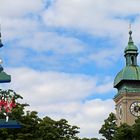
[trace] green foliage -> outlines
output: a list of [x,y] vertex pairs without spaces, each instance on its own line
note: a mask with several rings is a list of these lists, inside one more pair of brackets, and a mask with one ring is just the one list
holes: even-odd
[[114,136],[113,140],[133,140],[133,132],[132,127],[126,124],[123,124],[119,127],[118,128]]
[[[4,139],[0,139],[1,140],[6,140],[7,138],[11,138],[9,139],[13,140],[19,139],[22,140],[28,139],[33,140],[76,140],[76,134],[79,133],[78,129],[80,129],[76,126],[73,126],[69,125],[67,121],[63,119],[57,121],[50,119],[52,118],[46,117],[42,119],[41,119],[37,116],[37,112],[35,111],[31,111],[33,112],[27,111],[24,115],[22,111],[20,111],[21,113],[20,119],[18,115],[18,117],[22,125],[22,128],[18,129],[0,129],[0,136]],[[15,111],[16,113],[16,108]]]
[[[76,136],[75,135],[80,132],[77,130],[80,129],[76,126],[73,126],[69,125],[67,121],[64,119],[58,120],[60,121],[55,121],[48,117],[46,117],[40,122],[39,127],[40,131],[39,131],[41,136],[45,139],[43,140],[47,139],[54,140],[75,140],[76,138]],[[47,132],[47,136],[46,134]]]
[[104,123],[99,131],[100,135],[101,133],[103,137],[104,136],[107,140],[112,140],[112,139],[114,136],[115,132],[117,128],[116,121],[116,117],[114,113],[110,113],[108,118],[104,121]]
[[[135,120],[135,124],[132,126],[130,126],[124,123],[125,124],[121,124],[118,128],[116,125],[115,123],[114,125],[115,119],[116,121],[114,114],[111,113],[107,119],[106,119],[104,124],[103,124],[101,129],[99,130],[100,134],[101,134],[108,140],[140,140],[140,118],[139,118]],[[87,140],[89,139],[85,139],[83,140]]]
[[140,118],[139,118],[135,120],[135,124],[131,127],[133,127],[133,135],[135,139],[136,140],[140,140]]

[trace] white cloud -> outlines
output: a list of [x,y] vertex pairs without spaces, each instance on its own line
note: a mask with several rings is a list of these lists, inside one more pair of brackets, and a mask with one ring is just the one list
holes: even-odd
[[111,0],[109,0],[109,4],[110,6],[109,11],[110,11],[112,15],[116,15],[124,17],[131,15],[138,15],[138,14],[140,11],[140,1],[138,0],[132,0],[134,1],[128,0],[123,1],[119,0],[117,1]]
[[101,85],[97,88],[97,92],[102,94],[105,93],[110,92],[112,90],[113,86],[112,87],[113,83],[114,82],[111,82]]
[[[2,38],[4,42],[13,41],[17,40],[16,45],[21,51],[24,45],[24,49],[33,49],[37,52],[52,51],[53,55],[53,58],[60,60],[60,57],[65,59],[64,56],[77,55],[74,60],[81,64],[85,64],[89,63],[94,62],[99,66],[110,66],[119,59],[120,51],[120,47],[125,46],[128,38],[126,34],[128,29],[128,20],[122,18],[131,17],[131,15],[136,15],[137,17],[134,23],[135,29],[134,29],[136,41],[139,45],[139,33],[137,29],[139,28],[139,6],[139,1],[135,0],[135,2],[128,0],[123,1],[105,0],[100,0],[96,1],[90,0],[73,0],[69,1],[63,0],[52,1],[52,4],[45,9],[47,2],[40,0],[32,1],[34,0],[29,0],[28,3],[22,0],[15,0],[13,3],[9,0],[2,0],[1,3],[0,10],[2,29]],[[72,34],[67,36],[55,32],[55,27],[60,27],[69,29],[76,29],[78,32],[83,31],[86,33],[92,33],[90,34],[96,36],[100,35],[110,37],[106,39],[112,41],[112,49],[108,49],[102,50],[95,46],[97,48],[94,52],[94,48],[89,54],[88,49],[89,46],[86,46],[86,41],[82,38],[76,38],[76,32],[73,32],[74,36]],[[21,53],[22,56],[21,59],[24,59],[25,54]],[[44,23],[45,23],[50,26],[45,26]],[[11,60],[14,60],[11,55]],[[44,20],[42,22],[41,16]],[[60,54],[59,57],[55,55]],[[14,54],[13,51],[11,54]],[[18,63],[19,61],[14,62]],[[51,29],[48,27],[52,27]],[[105,47],[108,48],[108,46]]]
[[[100,0],[96,1],[90,0],[73,0],[69,1],[61,0],[57,0],[49,7],[44,13],[43,18],[47,25],[57,27],[71,28],[70,27],[77,29],[81,29],[83,31],[91,33],[95,35],[99,34],[105,36],[111,36],[113,31],[113,35],[123,34],[128,26],[128,25],[127,21],[120,19],[116,19],[116,16],[122,16],[119,12],[119,8],[122,7],[121,1],[114,2],[120,6],[116,7],[113,0]],[[131,10],[131,6],[127,3],[130,0],[127,0],[126,3],[124,2],[126,6],[122,5],[125,6],[121,9],[125,9],[129,6]],[[110,7],[115,7],[115,12],[113,8]],[[134,8],[132,7],[134,11],[135,10],[135,6]],[[126,10],[125,10],[121,12],[126,12]],[[119,31],[118,29],[117,27],[119,27]]]
[[7,0],[1,0],[0,3],[1,1],[0,8],[0,16],[3,17],[11,17],[11,18],[15,17],[19,17],[24,16],[30,13],[30,14],[33,13],[38,12],[43,9],[43,5],[42,0],[28,0],[28,2],[26,2],[23,0],[13,0],[15,1]]
[[36,34],[33,34],[31,37],[26,39],[27,40],[20,40],[22,41],[18,43],[20,44],[18,45],[26,47],[31,46],[34,50],[41,51],[51,51],[55,53],[62,54],[75,54],[79,53],[84,52],[85,48],[85,44],[81,41],[73,37],[69,37],[61,35],[61,36],[58,34],[54,32],[49,32],[45,31],[47,32],[36,32]]
[[[78,101],[82,100],[91,95],[97,93],[101,93],[102,90],[105,94],[106,93],[112,91],[112,86],[110,85],[110,81],[109,81],[103,85],[99,84],[96,77],[91,77],[86,75],[78,74],[74,74],[59,72],[38,72],[34,70],[26,68],[19,68],[15,69],[11,69],[9,72],[12,76],[12,82],[11,86],[16,89],[19,93],[23,94],[25,98],[29,103],[31,98],[33,99],[31,103],[40,104],[40,100],[37,99],[41,99],[43,104],[50,102],[53,103],[57,101],[57,102],[66,101],[73,101],[78,100]],[[17,84],[17,80],[19,84]]]
[[[117,50],[121,47],[119,45],[118,48],[113,48],[115,49],[109,48],[108,50],[108,48],[101,50],[97,51],[99,52],[94,53],[94,52],[88,56],[88,60],[93,61],[99,66],[100,66],[104,67],[109,66],[111,65],[121,57],[119,57],[120,55],[120,50]],[[122,50],[123,52],[123,49]]]
[[28,36],[29,37],[31,32],[33,35],[34,31],[38,30],[39,21],[38,17],[39,17],[41,12],[44,8],[45,6],[42,0],[28,0],[28,2],[26,2],[23,0],[13,0],[15,1],[7,0],[1,0],[0,11],[0,22],[2,30],[3,40],[9,41],[18,39],[22,39]]
[[99,99],[100,100],[96,99],[94,100],[88,101],[84,104],[81,106],[83,107],[81,111],[77,117],[75,118],[75,122],[76,124],[76,120],[80,120],[78,122],[79,126],[81,126],[81,133],[83,137],[85,136],[96,137],[98,136],[98,132],[102,125],[104,120],[105,119],[107,118],[109,113],[112,112],[114,112],[114,103],[112,99],[103,101]]
[[7,18],[3,18],[2,21],[1,26],[2,24],[2,40],[7,41],[11,41],[15,40],[19,39],[17,40],[28,38],[38,30],[39,30],[39,22],[33,19],[25,18],[12,18],[14,19]]
[[[45,3],[42,2],[44,1],[38,0],[35,3],[33,0],[29,0],[29,5],[22,0],[16,1],[12,4],[11,9],[13,8],[12,12],[6,8],[1,9],[3,14],[2,19],[2,38],[4,42],[12,41],[16,41],[16,45],[12,43],[13,47],[10,51],[15,50],[13,46],[17,46],[22,52],[22,57],[18,60],[24,59],[25,53],[24,55],[22,49],[32,49],[38,52],[44,52],[51,51],[53,54],[53,60],[60,60],[64,61],[66,56],[77,55],[71,63],[85,64],[89,63],[94,62],[99,66],[109,66],[113,64],[112,62],[116,62],[119,58],[117,57],[120,53],[120,47],[115,48],[115,50],[111,49],[101,50],[97,47],[96,51],[88,51],[88,47],[82,38],[77,38],[72,35],[63,35],[55,32],[55,30],[52,31],[48,26],[45,27],[43,21],[37,16],[42,16],[46,24],[52,27],[59,27],[71,29],[71,27],[76,29],[80,29],[86,33],[90,33],[96,35],[109,36],[113,38],[112,42],[115,42],[115,46],[119,44],[114,41],[114,39],[119,38],[120,43],[124,38],[122,34],[126,33],[128,25],[127,21],[120,19],[114,19],[115,15],[120,16],[118,8],[121,4],[121,1],[116,2],[116,10],[113,11],[113,9],[107,7],[111,7],[115,4],[110,4],[114,1],[101,0],[97,1],[87,0],[73,0],[69,1],[61,0],[54,1],[46,10],[42,8],[45,7]],[[7,0],[2,2],[4,3],[2,7],[6,7],[10,2]],[[14,60],[15,53],[12,52],[9,56],[11,56],[10,59],[13,60],[14,65]],[[127,6],[135,12],[135,8],[132,7],[127,4]],[[30,15],[32,12],[32,16],[27,17],[24,15]],[[15,61],[16,64],[20,61]],[[46,57],[47,60],[51,58]],[[57,62],[52,64],[56,65]],[[125,10],[121,12],[125,13]],[[138,33],[136,38],[138,38]],[[17,15],[15,13],[16,11]]]

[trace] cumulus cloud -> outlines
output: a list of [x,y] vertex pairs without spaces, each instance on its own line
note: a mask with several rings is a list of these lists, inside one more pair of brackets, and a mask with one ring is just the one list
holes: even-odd
[[24,16],[28,14],[34,13],[39,11],[42,10],[43,6],[42,0],[35,0],[37,1],[32,0],[28,0],[28,2],[26,2],[22,0],[13,0],[15,1],[7,0],[1,0],[0,11],[0,16],[3,17],[9,17],[13,18],[14,17],[19,17]]
[[112,49],[108,48],[110,49],[107,48],[103,50],[96,53],[93,52],[93,53],[88,56],[88,60],[91,61],[95,62],[98,66],[102,66],[103,67],[112,65],[115,61],[117,61],[120,55],[120,51],[117,49],[121,47],[119,47],[117,48]]
[[1,30],[2,34],[2,39],[7,42],[10,41],[20,40],[25,39],[29,37],[33,34],[38,30],[39,25],[38,21],[34,20],[36,19],[22,18],[14,18],[12,19],[8,18],[4,18],[2,21],[1,25],[2,31]]
[[[25,47],[32,46],[33,48],[34,49],[38,51],[49,51],[59,54],[76,54],[84,52],[85,48],[84,43],[80,40],[73,37],[61,36],[58,34],[54,32],[35,32],[37,33],[33,35],[29,38],[27,38],[27,39],[20,42],[19,41],[19,45]],[[35,41],[32,41],[33,40]]]
[[[69,28],[71,27],[75,29],[80,29],[83,31],[91,33],[95,35],[96,34],[97,36],[97,34],[105,36],[112,35],[111,31],[114,34],[120,34],[120,30],[122,33],[126,28],[128,23],[124,20],[115,17],[117,16],[121,16],[121,12],[120,13],[119,10],[122,5],[121,6],[121,1],[114,2],[116,3],[115,5],[113,0],[98,0],[100,1],[85,0],[79,1],[81,0],[73,0],[69,1],[61,0],[57,0],[44,12],[43,17],[44,20],[47,25],[56,27],[60,27]],[[128,9],[124,7],[134,8],[133,9],[134,12],[135,11],[135,7],[130,7],[128,3],[126,3],[130,0],[123,2],[126,6],[125,5],[122,9]],[[123,13],[127,11],[125,10],[121,11],[124,12]],[[119,31],[117,28],[115,27],[119,27]],[[115,8],[110,8],[113,7]]]
[[101,66],[103,67],[113,65],[113,63],[116,63],[119,59],[120,54],[120,49],[124,48],[127,44],[128,38],[127,31],[128,33],[128,26],[129,22],[132,22],[134,26],[133,31],[134,29],[134,39],[139,45],[139,33],[137,29],[139,29],[139,14],[140,9],[139,5],[139,1],[135,0],[135,2],[133,1],[127,0],[123,2],[122,1],[104,0],[95,1],[91,0],[73,0],[69,1],[61,0],[57,0],[52,3],[49,8],[45,10],[42,16],[44,21],[46,25],[52,28],[56,28],[73,29],[77,31],[78,32],[83,32],[87,34],[91,34],[94,38],[94,36],[107,37],[106,40],[111,40],[112,42],[112,48],[114,49],[107,49],[110,47],[106,46],[105,50],[102,50],[98,48],[94,51],[86,53],[89,55],[84,56],[78,58],[80,63],[84,63],[93,62],[98,65],[96,66]]
[[[112,85],[110,84],[111,80],[105,83],[100,83],[99,85],[97,78],[83,74],[73,74],[61,72],[42,72],[36,71],[32,69],[26,68],[17,68],[13,69],[9,69],[9,72],[12,76],[12,84],[9,84],[14,88],[20,93],[24,95],[25,99],[27,99],[30,104],[30,98],[34,99],[31,102],[39,105],[41,100],[43,104],[48,103],[54,103],[55,101],[59,102],[66,101],[64,102],[73,101],[80,101],[93,94],[103,93],[107,93],[111,91],[112,91]],[[17,81],[19,83],[21,84],[17,84]],[[37,99],[41,98],[40,99],[40,100]]]
[[[120,48],[127,39],[126,32],[128,25],[128,21],[122,18],[124,13],[126,17],[130,15],[127,8],[134,14],[138,12],[138,5],[130,6],[131,1],[126,2],[125,8],[119,8],[123,5],[121,1],[118,1],[114,4],[112,0],[106,1],[108,0],[91,1],[93,0],[74,0],[68,1],[62,0],[52,1],[50,5],[48,3],[48,1],[44,1],[38,0],[35,3],[33,0],[29,0],[28,4],[22,0],[16,1],[12,3],[10,9],[5,8],[1,8],[1,14],[2,34],[4,42],[12,42],[11,46],[12,48],[10,51],[17,49],[15,46],[18,47],[18,53],[20,49],[21,50],[20,54],[22,54],[21,61],[24,60],[26,55],[22,53],[27,50],[32,50],[38,52],[51,52],[53,55],[53,60],[55,61],[59,60],[59,62],[66,60],[65,55],[70,60],[72,57],[72,62],[77,64],[82,65],[93,62],[99,66],[103,66],[103,67],[111,65],[119,59],[117,56],[120,55]],[[95,52],[94,49],[90,52],[89,49],[89,45],[85,44],[88,43],[82,38],[78,37],[77,32],[81,33],[90,34],[94,41],[94,36],[100,35],[103,37],[110,37],[115,49],[102,50],[97,47]],[[58,33],[56,29],[60,28],[65,29],[69,29],[63,32],[68,32],[72,29],[76,29],[77,33],[76,31],[70,34],[59,32]],[[9,0],[5,0],[7,1],[3,1],[3,7],[7,7],[7,4],[11,4]],[[10,60],[13,60],[12,64],[14,64],[14,53],[10,53]],[[135,24],[138,28],[139,23],[138,18],[140,16],[137,16]],[[139,32],[136,32],[136,41],[138,41],[138,36]],[[51,59],[46,54],[46,59]],[[34,58],[33,62],[42,58],[36,59]],[[56,62],[59,65],[61,65],[61,63]],[[15,61],[16,64],[20,61]],[[45,9],[46,4],[48,7]],[[43,56],[39,54],[41,58]],[[50,63],[55,65],[56,63]],[[126,37],[124,37],[124,32],[125,34]],[[78,55],[74,57],[73,55]],[[122,15],[120,11],[123,13]],[[117,42],[121,42],[120,44]],[[95,48],[95,46],[92,47]]]
[[29,38],[30,33],[34,33],[34,31],[38,30],[39,20],[39,18],[40,14],[45,7],[45,5],[42,0],[35,0],[37,1],[32,0],[28,0],[28,2],[26,2],[23,0],[14,0],[14,2],[9,0],[1,0],[0,11],[0,21],[2,28],[4,38],[6,41],[13,40],[22,39],[28,36]]

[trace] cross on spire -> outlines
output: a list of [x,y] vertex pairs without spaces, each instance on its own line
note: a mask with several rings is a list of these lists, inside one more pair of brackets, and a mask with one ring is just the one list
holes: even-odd
[[130,22],[129,27],[129,42],[127,43],[133,43],[132,36],[132,32],[131,27],[132,27]]

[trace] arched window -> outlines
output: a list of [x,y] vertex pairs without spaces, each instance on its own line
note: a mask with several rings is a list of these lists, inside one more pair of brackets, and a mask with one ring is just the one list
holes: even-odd
[[134,56],[131,56],[131,64],[134,65],[135,64],[134,61]]

